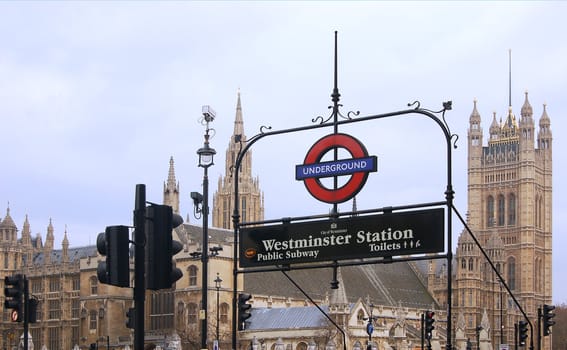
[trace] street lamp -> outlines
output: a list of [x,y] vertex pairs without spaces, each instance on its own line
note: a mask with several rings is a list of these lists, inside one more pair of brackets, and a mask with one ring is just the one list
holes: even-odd
[[217,276],[215,280],[214,280],[217,293],[216,312],[217,310],[216,327],[216,338],[218,344],[219,338],[219,293],[221,286],[222,279],[220,277],[218,272],[217,275]]
[[368,318],[364,317],[363,320],[368,320],[366,331],[369,337],[368,339],[367,350],[372,350],[372,334],[374,330],[374,326],[373,323],[377,320],[378,316],[373,316],[373,309],[374,305],[370,303],[369,308],[370,306],[370,314]]
[[203,220],[202,229],[203,236],[201,260],[202,264],[202,299],[201,322],[201,349],[207,349],[207,310],[208,270],[208,216],[209,212],[208,197],[208,168],[214,164],[214,156],[217,152],[209,146],[209,141],[210,133],[209,123],[215,119],[216,114],[210,106],[202,106],[202,112],[203,116],[202,121],[206,128],[204,138],[204,146],[198,149],[197,153],[199,157],[199,167],[203,167],[203,193],[202,216]]

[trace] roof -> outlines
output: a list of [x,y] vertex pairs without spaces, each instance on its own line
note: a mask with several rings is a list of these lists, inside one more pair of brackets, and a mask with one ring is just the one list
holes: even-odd
[[[271,308],[255,308],[251,309],[252,318],[250,318],[246,328],[250,330],[288,329],[313,328],[317,328],[324,327],[327,323],[326,317],[313,305],[308,307]],[[329,311],[327,306],[320,307],[327,313]]]
[[[68,249],[69,263],[78,262],[81,258],[85,258],[89,256],[97,256],[96,246],[92,245],[91,246],[87,246]],[[50,262],[53,264],[58,264],[62,263],[63,250],[53,250],[49,252],[50,256]],[[44,264],[45,258],[45,252],[39,252],[33,255],[33,265],[40,265]]]
[[[353,303],[360,299],[365,300],[368,296],[373,304],[396,306],[400,305],[412,308],[427,308],[436,303],[409,262],[398,262],[390,264],[378,264],[341,267],[342,283],[340,287],[344,289],[349,302]],[[244,274],[244,288],[248,293],[261,295],[290,297],[296,299],[307,299],[283,273],[277,272],[261,272]],[[324,300],[326,296],[331,294],[330,283],[332,279],[332,269],[328,268],[323,269],[295,270],[286,272],[313,300]]]

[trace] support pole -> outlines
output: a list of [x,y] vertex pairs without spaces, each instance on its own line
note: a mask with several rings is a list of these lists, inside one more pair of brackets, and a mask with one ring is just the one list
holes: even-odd
[[144,184],[137,184],[135,198],[134,221],[135,232],[134,233],[135,259],[135,274],[134,297],[135,310],[134,345],[134,350],[143,350],[144,346],[144,324],[145,282],[145,246],[146,242],[145,227],[145,215],[146,189]]

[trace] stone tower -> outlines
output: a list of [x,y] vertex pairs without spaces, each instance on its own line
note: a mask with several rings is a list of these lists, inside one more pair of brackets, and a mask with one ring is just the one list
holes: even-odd
[[[516,298],[532,322],[537,322],[538,308],[552,301],[552,137],[549,118],[544,104],[536,140],[533,112],[526,92],[519,122],[514,114],[510,104],[504,117],[497,121],[496,113],[493,114],[486,147],[483,143],[483,131],[481,127],[481,117],[475,101],[469,120],[468,141],[468,225]],[[493,346],[501,342],[510,344],[514,343],[514,325],[521,317],[506,290],[468,233],[464,230],[458,240],[453,298],[455,308],[454,313],[464,315],[466,333],[472,336],[476,327],[481,325],[481,316],[485,311],[491,327],[491,338]]]
[[[244,133],[243,121],[241,104],[240,91],[238,91],[233,135],[231,136],[228,147],[226,151],[225,164],[225,175],[220,177],[218,183],[218,187],[213,197],[213,203],[212,218],[214,227],[232,229],[232,217],[234,205],[234,196],[233,169],[239,150],[246,145],[247,139]],[[263,193],[260,189],[258,177],[252,177],[252,152],[249,150],[244,157],[240,167],[239,182],[239,202],[240,222],[252,222],[264,220],[264,200]]]

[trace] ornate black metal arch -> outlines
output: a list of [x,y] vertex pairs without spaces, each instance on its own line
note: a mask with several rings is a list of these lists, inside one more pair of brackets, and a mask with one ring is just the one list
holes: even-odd
[[[311,120],[312,124],[288,129],[274,130],[269,126],[260,126],[259,133],[246,140],[237,140],[241,146],[233,167],[234,185],[234,204],[233,217],[234,238],[233,257],[234,261],[233,272],[232,349],[236,350],[237,310],[236,306],[238,289],[237,280],[238,274],[250,272],[283,271],[294,269],[289,266],[282,266],[271,268],[257,268],[252,271],[239,270],[238,263],[238,235],[241,227],[239,205],[239,170],[244,157],[250,148],[259,141],[271,136],[289,134],[305,131],[332,127],[334,133],[338,133],[339,126],[399,116],[424,116],[432,120],[439,126],[446,141],[446,187],[444,193],[445,197],[444,201],[399,207],[378,208],[365,211],[361,211],[357,213],[382,212],[428,206],[445,206],[448,213],[452,213],[453,207],[454,192],[452,184],[452,149],[456,148],[457,134],[452,134],[445,118],[445,112],[451,110],[452,106],[451,101],[443,102],[441,110],[435,111],[423,108],[418,100],[408,104],[408,109],[380,114],[361,116],[359,111],[349,111],[345,117],[340,111],[340,96],[338,88],[337,59],[337,32],[335,32],[334,79],[334,87],[331,96],[333,104],[327,108],[332,109],[331,114],[326,118],[318,116]],[[360,262],[341,262],[335,261],[325,264],[310,265],[302,264],[301,269],[318,268],[331,268],[335,269],[340,266],[415,260],[447,259],[447,275],[452,276],[452,222],[451,215],[447,215],[447,226],[446,230],[447,246],[445,254],[431,256],[407,258],[371,259]],[[447,348],[451,350],[452,279],[448,277],[447,288]],[[245,224],[262,224],[293,220],[302,220],[318,218],[330,218],[353,213],[346,213],[338,214],[336,202],[330,214],[296,218],[289,218],[250,223]],[[334,189],[338,187],[338,181],[335,175],[334,180]],[[336,148],[334,154],[335,160],[339,157]]]

